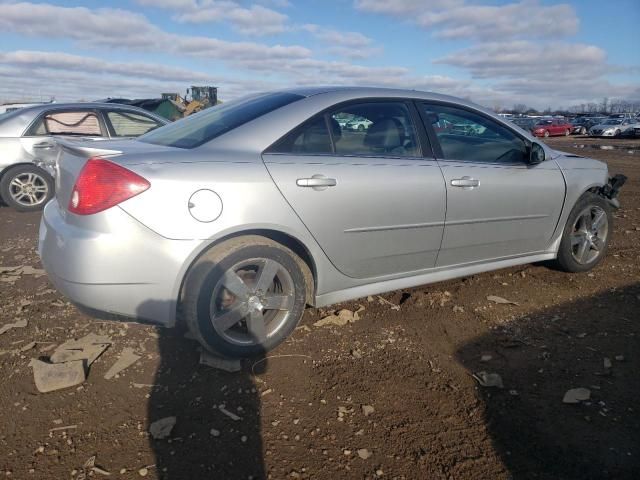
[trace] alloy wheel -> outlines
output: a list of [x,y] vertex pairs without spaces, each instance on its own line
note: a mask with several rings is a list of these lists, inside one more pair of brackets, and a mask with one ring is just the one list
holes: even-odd
[[27,207],[32,207],[43,203],[47,197],[49,192],[49,187],[44,177],[36,173],[30,172],[25,172],[17,175],[12,179],[9,185],[9,192],[13,200],[20,205]]
[[606,212],[599,206],[591,205],[583,210],[577,217],[574,224],[571,236],[571,254],[576,262],[583,265],[594,262],[601,255],[605,248],[608,234],[608,220]]
[[235,345],[244,346],[260,344],[275,334],[287,323],[295,302],[295,287],[292,277],[285,267],[275,260],[260,258],[245,260],[234,265],[226,271],[214,288],[210,302],[209,313],[212,324],[217,333],[228,342]]

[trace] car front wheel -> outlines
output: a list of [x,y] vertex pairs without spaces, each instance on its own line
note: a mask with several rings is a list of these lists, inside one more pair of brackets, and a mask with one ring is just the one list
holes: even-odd
[[550,134],[548,130],[545,130],[544,133],[544,137],[547,138],[551,135]]
[[572,210],[567,221],[557,256],[557,264],[563,270],[570,272],[584,272],[592,269],[603,259],[607,251],[611,233],[613,230],[611,208],[604,198],[594,193],[587,193],[581,197]]
[[206,349],[212,352],[235,358],[255,356],[272,349],[285,340],[297,325],[304,312],[308,285],[303,270],[304,262],[289,248],[261,236],[245,236],[235,238],[217,245],[203,255],[191,269],[184,286],[183,309],[188,327],[192,333]]
[[7,205],[18,211],[25,212],[36,211],[41,210],[44,206],[54,195],[54,181],[50,174],[37,166],[26,164],[13,167],[3,174],[0,184],[0,194]]

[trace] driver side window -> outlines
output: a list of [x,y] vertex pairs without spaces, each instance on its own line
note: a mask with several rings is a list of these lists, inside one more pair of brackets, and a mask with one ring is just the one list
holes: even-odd
[[509,129],[486,117],[467,110],[448,106],[422,104],[425,121],[431,124],[442,150],[444,160],[455,160],[479,163],[495,163],[506,164],[525,163],[527,158],[527,147],[524,141]]

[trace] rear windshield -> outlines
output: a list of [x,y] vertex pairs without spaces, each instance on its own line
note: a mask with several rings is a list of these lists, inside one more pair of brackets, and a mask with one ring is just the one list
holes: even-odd
[[267,93],[243,98],[209,108],[184,119],[157,129],[138,138],[139,141],[160,145],[189,149],[197,147],[231,130],[259,117],[304,97],[289,93]]

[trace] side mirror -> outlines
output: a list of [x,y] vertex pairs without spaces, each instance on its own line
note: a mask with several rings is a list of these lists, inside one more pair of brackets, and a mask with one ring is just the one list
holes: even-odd
[[529,164],[534,165],[542,163],[545,159],[545,153],[544,149],[539,143],[533,142],[529,150]]

